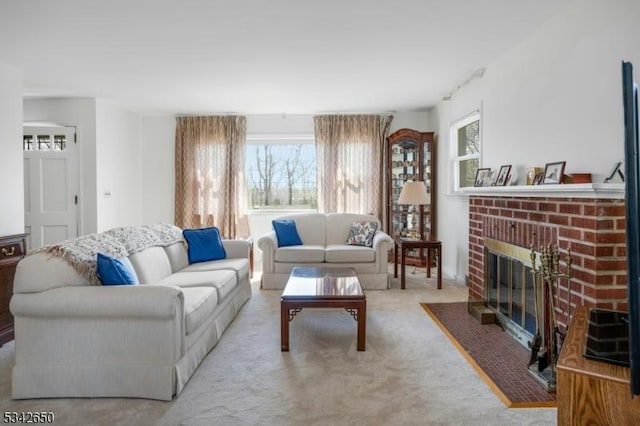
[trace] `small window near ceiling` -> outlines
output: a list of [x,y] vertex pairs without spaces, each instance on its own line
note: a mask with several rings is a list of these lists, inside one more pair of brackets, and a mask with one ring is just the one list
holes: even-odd
[[65,151],[67,148],[67,138],[65,134],[60,135],[56,134],[52,135],[46,134],[39,134],[35,135],[31,134],[25,134],[23,137],[23,151]]
[[305,136],[276,138],[248,137],[246,147],[246,182],[249,210],[286,210],[317,209],[316,152],[314,136]]
[[451,127],[451,148],[454,175],[453,182],[453,190],[456,191],[462,188],[474,186],[475,178],[477,171],[480,166],[480,151],[481,147],[480,132],[480,111],[474,111],[473,113],[453,123]]

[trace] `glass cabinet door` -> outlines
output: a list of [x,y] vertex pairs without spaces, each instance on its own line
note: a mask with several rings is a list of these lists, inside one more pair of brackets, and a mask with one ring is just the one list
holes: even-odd
[[[435,155],[434,134],[430,132],[421,132],[409,129],[400,129],[387,137],[387,151],[388,167],[387,171],[388,183],[387,216],[386,220],[387,232],[391,237],[407,237],[413,228],[424,239],[435,238],[435,219],[434,192],[435,188],[434,177]],[[410,180],[424,182],[430,201],[425,205],[417,206],[396,204],[405,183]],[[417,265],[424,265],[426,260],[420,249],[408,254],[407,261]]]
[[391,197],[391,225],[390,234],[392,237],[399,236],[406,236],[411,226],[411,222],[413,218],[414,210],[413,206],[403,205],[398,205],[397,201],[405,182],[409,180],[418,180],[419,176],[419,145],[416,140],[405,138],[391,145],[391,186],[392,190]]
[[432,206],[433,199],[432,192],[432,143],[425,142],[422,146],[423,153],[422,160],[422,180],[424,181],[429,197],[429,203],[422,207],[423,214],[422,218],[423,224],[423,231],[424,229],[423,237],[426,238],[432,237]]

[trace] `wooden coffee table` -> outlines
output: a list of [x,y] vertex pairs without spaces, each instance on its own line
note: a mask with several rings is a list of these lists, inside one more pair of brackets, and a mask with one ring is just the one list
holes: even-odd
[[294,267],[288,280],[281,297],[281,351],[289,351],[289,322],[304,308],[343,308],[350,313],[357,323],[357,351],[365,351],[366,317],[366,297],[355,271],[350,268],[328,268],[306,267]]

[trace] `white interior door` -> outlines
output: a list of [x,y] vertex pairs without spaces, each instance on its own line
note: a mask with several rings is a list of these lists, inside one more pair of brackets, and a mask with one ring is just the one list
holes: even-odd
[[51,127],[37,126],[23,126],[25,209],[25,231],[28,235],[27,246],[29,250],[78,236],[78,181],[77,150],[75,140],[75,128],[60,126]]

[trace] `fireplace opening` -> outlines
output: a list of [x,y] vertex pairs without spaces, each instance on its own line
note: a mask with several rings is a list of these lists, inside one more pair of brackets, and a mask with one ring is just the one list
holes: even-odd
[[[550,342],[557,337],[548,330],[550,323],[547,300],[548,294],[544,291],[539,274],[540,268],[540,253],[536,252],[533,261],[531,250],[493,239],[485,238],[484,256],[485,262],[485,294],[486,306],[495,313],[497,323],[517,341],[531,352],[528,368],[530,374],[550,391],[555,391],[555,352],[548,352],[551,347],[558,348]],[[535,261],[535,270],[532,266]]]
[[487,238],[485,242],[485,299],[489,308],[495,312],[497,319],[502,327],[528,350],[536,331],[535,292],[534,277],[531,265],[530,250],[510,244]]

